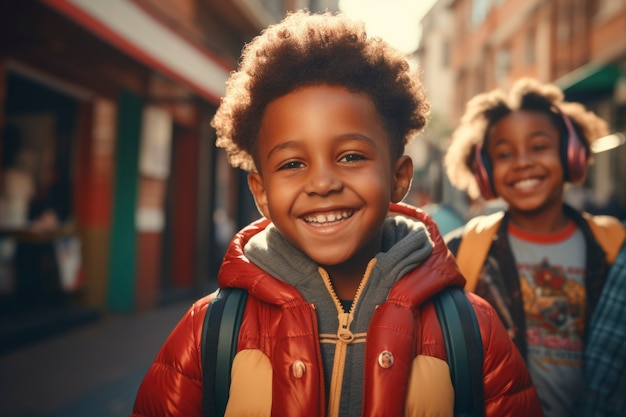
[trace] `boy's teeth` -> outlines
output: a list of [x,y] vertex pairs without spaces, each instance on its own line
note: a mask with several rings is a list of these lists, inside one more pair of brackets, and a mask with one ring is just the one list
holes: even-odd
[[320,214],[313,216],[309,216],[305,217],[305,220],[310,223],[325,223],[337,221],[341,220],[341,219],[350,217],[350,213],[346,211],[339,213],[324,214]]

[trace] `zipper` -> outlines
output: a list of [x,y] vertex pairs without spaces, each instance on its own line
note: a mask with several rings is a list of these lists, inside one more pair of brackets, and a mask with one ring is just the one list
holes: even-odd
[[354,311],[366,284],[376,263],[376,258],[373,258],[368,264],[366,270],[357,290],[349,312],[345,312],[341,303],[333,288],[329,275],[323,268],[319,267],[318,271],[322,277],[324,283],[334,302],[338,312],[338,319],[337,340],[335,348],[335,355],[333,361],[333,366],[329,391],[328,408],[328,416],[333,417],[338,416],[341,397],[341,392],[348,345],[353,341],[355,337],[350,328],[352,322],[354,318]]

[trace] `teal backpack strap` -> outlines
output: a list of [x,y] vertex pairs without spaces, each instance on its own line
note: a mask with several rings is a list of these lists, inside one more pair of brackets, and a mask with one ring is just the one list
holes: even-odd
[[455,396],[454,413],[455,417],[485,417],[484,405],[482,367],[483,363],[483,350],[479,327],[474,310],[461,287],[448,287],[437,294],[434,298],[435,308],[439,319],[445,342],[448,361]]
[[237,351],[237,344],[240,326],[247,298],[247,291],[239,288],[221,288],[208,306],[204,320],[201,343],[203,378],[203,417],[220,417],[224,415],[228,400],[231,378],[231,370],[232,362]]

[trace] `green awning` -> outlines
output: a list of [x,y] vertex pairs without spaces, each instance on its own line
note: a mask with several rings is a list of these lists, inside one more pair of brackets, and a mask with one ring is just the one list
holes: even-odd
[[605,65],[589,64],[575,70],[555,81],[555,84],[562,88],[568,101],[586,101],[595,98],[612,95],[617,79],[621,76],[621,71],[617,65],[609,64]]

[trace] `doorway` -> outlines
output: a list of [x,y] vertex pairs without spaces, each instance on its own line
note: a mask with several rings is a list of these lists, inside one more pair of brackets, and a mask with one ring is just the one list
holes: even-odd
[[76,132],[79,103],[77,99],[36,79],[17,71],[9,70],[5,79],[6,89],[4,122],[1,141],[2,164],[0,168],[0,310],[12,312],[27,309],[31,306],[52,306],[67,303],[71,294],[79,289],[80,253],[80,242],[73,223],[73,152]]

